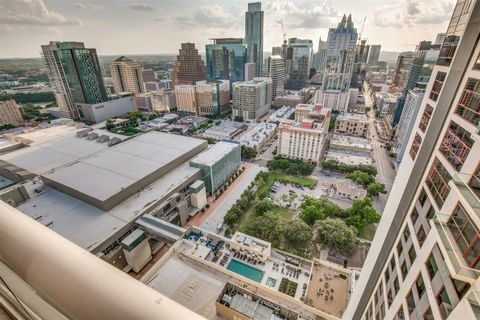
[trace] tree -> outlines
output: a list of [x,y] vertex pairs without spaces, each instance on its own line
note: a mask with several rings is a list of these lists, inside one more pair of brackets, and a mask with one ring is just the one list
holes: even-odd
[[304,208],[303,208],[301,212],[300,213],[299,218],[309,225],[311,226],[318,220],[324,219],[327,217],[326,216],[323,211],[318,208],[314,206],[308,206]]
[[247,233],[255,237],[274,243],[278,242],[282,234],[283,230],[279,217],[275,214],[271,212],[266,212],[264,215],[256,217],[253,222],[253,223],[249,225],[247,229]]
[[243,117],[241,116],[235,116],[234,121],[239,122],[243,122]]
[[266,199],[265,199],[261,201],[255,206],[254,210],[257,215],[261,215],[265,213],[266,212],[271,211],[275,206],[270,200]]
[[306,224],[303,220],[297,220],[292,221],[286,225],[284,233],[284,237],[286,241],[290,244],[295,247],[307,247],[307,244],[310,240],[312,236],[312,230],[310,226]]
[[348,225],[343,221],[339,219],[328,218],[324,220],[320,220],[316,222],[314,228],[316,233],[315,240],[318,243],[326,246],[332,250],[337,251],[343,254],[348,254],[352,247],[357,231],[354,227]]
[[346,175],[346,178],[350,179],[357,183],[362,185],[367,186],[375,181],[374,177],[371,175],[367,173],[363,172],[359,170],[357,170],[353,172]]
[[380,219],[380,215],[377,212],[373,207],[372,202],[370,198],[366,198],[364,199],[360,199],[354,200],[352,206],[346,210],[346,216],[345,222],[349,225],[353,226],[359,229],[363,228],[367,224],[378,223]]
[[329,200],[324,198],[316,199],[312,197],[308,196],[304,196],[304,199],[300,207],[302,210],[299,216],[304,222],[311,226],[318,220],[324,219],[328,217],[342,217],[345,215],[345,211],[337,205]]
[[369,196],[378,196],[380,193],[384,194],[388,193],[387,192],[384,184],[377,182],[373,182],[368,185],[367,190]]
[[250,147],[243,145],[241,147],[241,156],[242,160],[247,160],[255,158],[257,154],[256,150],[251,147]]

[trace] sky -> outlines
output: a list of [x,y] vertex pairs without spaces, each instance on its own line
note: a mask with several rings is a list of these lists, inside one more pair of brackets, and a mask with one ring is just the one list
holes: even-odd
[[[40,45],[56,40],[63,41],[83,41],[87,47],[96,48],[99,55],[156,54],[177,53],[182,42],[194,42],[201,53],[211,37],[244,37],[244,12],[249,1],[237,0],[141,0],[137,1],[117,0],[0,0],[0,58],[40,56]],[[287,38],[294,37],[313,40],[316,49],[320,37],[326,40],[329,27],[336,27],[343,14],[350,14],[359,33],[365,20],[362,36],[371,44],[381,44],[383,51],[412,51],[420,40],[434,40],[437,33],[446,31],[456,0],[264,0],[261,7],[264,12],[264,51],[270,51],[272,46],[280,46],[283,40],[282,21]]]

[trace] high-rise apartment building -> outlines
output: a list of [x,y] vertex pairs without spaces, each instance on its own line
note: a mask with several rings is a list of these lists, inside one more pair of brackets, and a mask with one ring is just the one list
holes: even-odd
[[199,81],[194,85],[179,85],[175,87],[175,94],[177,111],[196,115],[200,116],[209,115],[219,116],[223,113],[230,112],[230,84],[228,80],[217,80],[219,81],[208,83],[205,81]]
[[298,105],[297,108],[301,109],[301,115],[305,110],[309,114],[301,119],[291,120],[284,120],[279,124],[278,133],[278,154],[293,159],[299,159],[305,162],[317,164],[320,162],[321,156],[324,150],[325,142],[328,133],[328,129],[331,113],[330,109],[323,108],[319,105]]
[[241,117],[244,121],[255,122],[267,113],[270,109],[272,98],[272,79],[264,77],[257,77],[251,81],[237,82],[232,85],[233,95],[233,117]]
[[402,113],[398,123],[396,127],[394,141],[394,145],[396,149],[397,157],[397,162],[401,162],[405,153],[406,147],[408,143],[408,139],[411,133],[421,105],[424,95],[424,89],[414,88],[409,90],[406,96],[404,105]]
[[256,76],[259,76],[261,74],[263,67],[263,33],[264,13],[261,9],[261,2],[256,2],[254,3],[248,3],[248,11],[245,12],[245,35],[247,50],[247,62],[256,63]]
[[62,112],[63,116],[74,119],[79,119],[78,112],[75,106],[76,103],[87,103],[92,104],[101,102],[107,100],[107,94],[103,82],[100,67],[95,49],[91,48],[85,48],[83,43],[79,42],[51,42],[47,45],[42,45],[42,53],[44,61],[48,70],[49,77],[54,87],[57,104]]
[[254,77],[255,79],[256,69],[256,64],[254,63],[246,63],[244,67],[245,69],[245,73],[244,71],[245,78],[244,76],[245,81],[249,81],[253,80]]
[[293,38],[288,39],[288,46],[286,54],[286,89],[293,90],[300,90],[305,87],[306,82],[309,78],[309,69],[312,62],[312,40]]
[[281,56],[277,55],[273,55],[265,59],[264,66],[263,76],[267,77],[272,79],[272,99],[275,99],[279,93],[283,92],[284,90],[286,76],[285,71],[285,64],[284,60]]
[[110,70],[113,81],[114,88],[116,93],[122,92],[126,92],[139,93],[145,92],[143,76],[143,67],[136,62],[128,58],[121,56],[114,61],[110,66]]
[[438,33],[436,36],[436,38],[434,44],[442,45],[445,39],[446,35],[446,33]]
[[480,223],[479,216],[480,186],[478,126],[480,122],[480,8],[480,0],[459,0],[456,4],[440,53],[407,146],[408,153],[403,158],[388,200],[354,292],[343,317],[349,319],[477,319],[479,307],[480,251]]
[[172,86],[183,85],[190,85],[194,84],[198,81],[206,80],[206,67],[193,43],[181,43],[181,49],[179,49],[179,55],[177,55],[177,60],[173,69],[172,78]]
[[18,106],[15,101],[15,100],[12,99],[4,101],[0,101],[0,125],[10,124],[15,125],[17,125],[24,121],[20,111]]
[[381,45],[370,45],[370,49],[369,51],[368,58],[367,62],[369,66],[374,66],[378,65],[379,58],[381,50]]
[[317,57],[316,66],[317,72],[323,72],[325,68],[327,51],[328,47],[327,43],[326,41],[322,41],[322,40],[320,37],[318,46]]
[[370,46],[366,44],[366,39],[362,39],[356,48],[355,54],[353,72],[352,71],[351,87],[362,88],[364,79],[365,79],[367,70],[367,64]]
[[244,67],[246,60],[246,48],[244,44],[243,38],[216,38],[212,39],[213,44],[206,44],[207,81],[224,80],[229,80],[231,83],[244,80]]

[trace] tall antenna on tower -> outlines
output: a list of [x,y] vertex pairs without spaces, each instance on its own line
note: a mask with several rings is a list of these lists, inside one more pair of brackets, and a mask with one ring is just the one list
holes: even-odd
[[285,43],[286,39],[286,34],[284,26],[284,23],[282,19],[281,22],[280,21],[282,28],[283,36],[283,40]]
[[366,19],[366,17],[365,15],[362,25],[361,30],[359,36],[359,42],[361,42],[362,36],[363,31]]

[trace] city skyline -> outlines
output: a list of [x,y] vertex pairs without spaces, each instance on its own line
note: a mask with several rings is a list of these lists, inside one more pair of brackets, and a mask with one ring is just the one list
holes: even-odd
[[[97,48],[99,55],[138,54],[175,54],[181,42],[194,42],[202,55],[205,51],[205,47],[211,37],[244,37],[244,16],[237,13],[246,11],[248,1],[216,1],[212,2],[198,1],[158,1],[128,2],[98,1],[0,0],[0,11],[8,13],[0,19],[0,42],[4,44],[0,50],[0,58],[29,57],[38,57],[38,46],[51,40],[68,41],[84,41],[88,46]],[[272,31],[265,34],[264,45],[264,52],[269,52],[273,46],[280,46],[283,40],[281,22],[283,21],[287,38],[295,37],[313,40],[315,48],[319,37],[326,38],[329,28],[334,26],[343,14],[352,14],[353,21],[360,32],[364,17],[367,17],[361,38],[367,38],[370,44],[381,44],[383,50],[397,52],[411,50],[421,40],[434,38],[438,31],[445,29],[450,18],[454,0],[436,1],[403,0],[393,1],[324,1],[262,1],[262,9],[265,13],[264,28]],[[117,41],[119,35],[123,36],[121,41]]]

